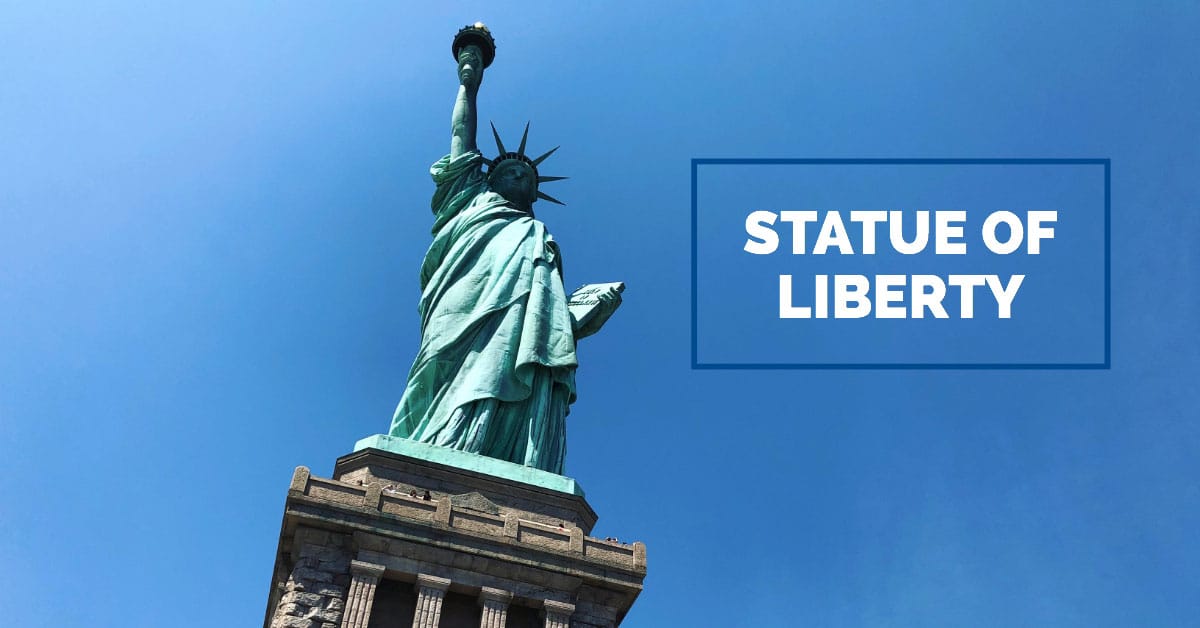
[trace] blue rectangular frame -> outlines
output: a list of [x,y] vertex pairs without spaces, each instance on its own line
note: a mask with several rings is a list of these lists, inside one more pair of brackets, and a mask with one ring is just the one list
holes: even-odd
[[[691,368],[699,370],[995,370],[1005,369],[1028,370],[1111,370],[1111,159],[1107,158],[692,158],[691,166]],[[1104,359],[1102,363],[785,363],[700,363],[698,358],[697,297],[698,283],[697,260],[698,236],[697,220],[698,216],[697,182],[699,165],[1102,165],[1104,170]]]

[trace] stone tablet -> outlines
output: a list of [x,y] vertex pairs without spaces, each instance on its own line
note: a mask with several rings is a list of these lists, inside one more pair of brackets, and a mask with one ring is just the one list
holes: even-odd
[[600,311],[601,302],[596,296],[607,289],[612,288],[622,293],[626,285],[622,282],[610,282],[585,285],[572,292],[568,299],[568,308],[578,327],[585,325],[593,319]]

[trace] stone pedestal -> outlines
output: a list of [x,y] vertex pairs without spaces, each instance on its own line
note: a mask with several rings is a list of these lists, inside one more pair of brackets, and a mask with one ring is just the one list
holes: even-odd
[[618,626],[641,591],[646,571],[645,546],[588,537],[597,517],[572,479],[540,476],[526,468],[490,460],[473,470],[407,454],[367,447],[338,459],[331,479],[314,477],[305,466],[296,469],[288,494],[264,627],[269,628],[477,628],[594,628]]

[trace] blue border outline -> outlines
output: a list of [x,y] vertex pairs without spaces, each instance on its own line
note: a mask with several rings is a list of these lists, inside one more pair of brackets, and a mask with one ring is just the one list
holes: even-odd
[[[1111,370],[1111,158],[742,158],[692,158],[691,163],[691,368],[695,370],[1056,370]],[[1104,363],[845,363],[699,363],[698,356],[697,296],[698,286],[697,256],[698,248],[698,169],[699,165],[1102,165],[1104,169],[1104,304]]]

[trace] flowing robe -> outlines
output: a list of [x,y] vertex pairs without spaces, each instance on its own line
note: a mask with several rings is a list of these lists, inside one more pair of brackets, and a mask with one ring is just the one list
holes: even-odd
[[430,168],[437,187],[432,202],[434,215],[433,240],[421,267],[421,345],[391,425],[390,434],[488,456],[561,474],[565,449],[565,418],[575,397],[575,343],[557,246],[542,223],[490,190],[481,169],[482,157],[475,151],[454,158],[444,157]]

